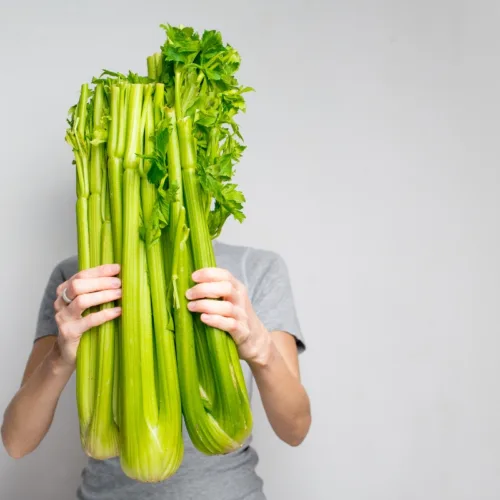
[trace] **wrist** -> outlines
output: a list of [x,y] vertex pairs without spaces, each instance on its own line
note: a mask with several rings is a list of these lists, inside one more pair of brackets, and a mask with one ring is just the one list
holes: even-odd
[[48,354],[47,359],[51,372],[56,375],[71,375],[75,368],[75,364],[67,361],[64,357],[61,350],[58,342],[56,341],[51,349]]
[[271,336],[269,332],[264,328],[258,336],[255,343],[255,350],[256,354],[247,361],[253,371],[255,369],[260,369],[268,367],[271,363],[273,358],[274,350],[274,344]]

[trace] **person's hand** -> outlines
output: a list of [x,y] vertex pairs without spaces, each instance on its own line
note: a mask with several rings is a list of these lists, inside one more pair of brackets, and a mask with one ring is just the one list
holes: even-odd
[[[109,308],[83,315],[84,311],[93,306],[98,306],[121,298],[121,280],[115,276],[120,272],[120,266],[116,264],[107,264],[78,272],[68,280],[60,284],[57,289],[57,298],[53,304],[56,312],[55,317],[59,332],[57,344],[61,360],[68,366],[74,368],[76,361],[77,351],[81,336],[87,331],[117,317],[121,314],[121,307]],[[63,297],[63,292],[71,302],[67,304]]]
[[201,313],[201,320],[206,324],[229,333],[236,343],[240,358],[250,363],[264,363],[270,353],[271,336],[258,317],[251,303],[245,286],[228,271],[220,268],[204,268],[193,273],[192,278],[196,284],[185,293],[188,300],[188,309],[193,312]]

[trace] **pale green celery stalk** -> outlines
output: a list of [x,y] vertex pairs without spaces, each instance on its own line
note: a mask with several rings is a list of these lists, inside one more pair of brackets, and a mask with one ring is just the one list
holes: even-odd
[[[158,424],[158,408],[157,389],[155,368],[154,330],[151,300],[150,278],[148,270],[145,239],[139,238],[139,263],[140,267],[139,286],[139,314],[141,329],[139,340],[140,366],[140,380],[142,396],[142,408],[137,407],[135,411],[140,411],[140,418],[139,435],[141,439],[138,457],[143,457],[139,464],[143,481],[156,481],[158,476],[160,443],[157,434],[154,430]],[[144,86],[144,96],[140,122],[139,139],[139,155],[144,153],[144,133],[148,107],[151,102],[151,86]],[[145,221],[141,203],[139,207],[143,228]],[[139,174],[143,173],[143,159],[139,161]]]
[[[157,199],[157,188],[147,180],[147,176],[150,166],[150,161],[144,160],[144,174],[141,180],[142,208],[145,227],[146,250],[153,312],[156,356],[156,375],[159,413],[155,429],[160,447],[156,450],[157,456],[153,457],[155,466],[150,471],[154,480],[164,480],[175,474],[181,464],[184,450],[182,434],[182,414],[176,362],[173,322],[171,315],[171,305],[168,299],[165,275],[163,241],[159,234],[154,233],[158,229],[149,225]],[[155,108],[163,107],[164,87],[160,84],[156,84],[154,104],[148,95],[143,103],[146,110],[145,131],[145,155],[149,156],[154,154]],[[155,114],[159,118],[161,113]]]
[[138,170],[139,160],[136,155],[140,152],[140,122],[143,94],[143,85],[135,84],[130,87],[127,103],[127,134],[125,151],[123,181],[123,200],[124,206],[123,217],[122,276],[122,327],[120,343],[120,385],[119,403],[120,455],[122,469],[129,477],[140,479],[141,459],[138,454],[142,438],[139,426],[141,419],[142,406],[140,403],[142,395],[140,364],[140,337],[144,326],[140,324],[140,295],[142,291],[140,287],[141,280],[140,269],[140,241],[139,237],[140,221],[140,178]]
[[147,57],[147,63],[148,77],[153,80],[157,80],[157,74],[156,61],[154,55]]
[[[169,183],[177,187],[174,200],[171,204],[169,229],[168,234],[169,247],[174,253],[171,263],[171,268],[167,274],[173,286],[175,336],[179,383],[181,391],[182,410],[185,416],[186,424],[192,440],[197,448],[207,454],[214,454],[223,449],[232,449],[236,444],[220,427],[210,414],[205,411],[205,407],[209,407],[208,400],[213,393],[214,384],[212,379],[209,359],[201,353],[197,352],[194,317],[188,310],[185,296],[188,286],[191,267],[189,261],[189,247],[185,244],[189,231],[185,222],[185,209],[183,205],[182,171],[179,140],[178,140],[175,108],[166,108],[166,117],[170,130],[167,150]],[[198,369],[198,356],[202,357],[205,364]]]
[[[95,395],[94,408],[86,439],[86,449],[88,454],[96,459],[107,459],[118,455],[119,442],[118,429],[114,420],[113,402],[114,398],[113,392],[115,381],[116,338],[117,320],[103,324],[95,329],[96,357],[94,361],[96,366]],[[101,202],[100,215],[102,222],[100,226],[101,238],[99,261],[97,265],[114,263],[110,199],[108,184],[108,173],[106,169],[105,144],[94,145],[92,151],[96,150],[93,159],[95,163],[90,170],[95,172],[91,178],[91,190],[98,191],[97,182],[102,182],[99,190]],[[94,114],[94,130],[101,124],[104,111],[104,94],[102,84],[98,84],[95,91]],[[111,301],[97,308],[102,310],[113,307],[114,305]],[[116,143],[117,134],[115,130],[110,133],[112,141]],[[100,165],[101,175],[96,174]],[[97,150],[97,146],[102,148]]]
[[[87,451],[93,458],[102,460],[114,457],[119,454],[119,437],[118,428],[114,420],[113,401],[113,390],[115,382],[115,361],[117,353],[116,344],[116,335],[118,323],[114,320],[106,322],[99,327],[98,349],[97,394],[93,417],[88,431],[87,442]],[[106,219],[102,227],[102,264],[113,263],[112,232],[111,220]],[[102,306],[102,309],[112,308],[114,303],[110,302]]]
[[74,118],[74,126],[67,134],[67,140],[73,148],[76,166],[77,196],[76,208],[77,220],[78,264],[80,270],[87,269],[90,265],[90,251],[88,217],[89,179],[89,169],[88,142],[85,136],[85,126],[87,118],[87,103],[89,96],[88,84],[82,84],[81,89],[80,98],[76,110]]
[[[104,144],[91,144],[90,149],[89,187],[90,191],[88,217],[89,223],[90,267],[98,266],[101,262],[101,248],[102,240],[101,229],[102,225],[101,192],[103,169],[105,158]],[[86,453],[92,456],[93,444],[88,442],[88,429],[93,417],[96,397],[98,346],[98,328],[93,328],[84,334],[87,338],[89,361],[86,372],[81,374],[88,379],[85,397],[88,399],[83,424],[85,430],[84,441],[84,448]],[[93,114],[92,131],[100,126],[103,114],[104,100],[104,93],[102,84],[96,86],[92,102]],[[98,308],[91,308],[88,312],[94,312]]]
[[156,79],[158,80],[161,78],[163,70],[163,56],[161,52],[159,52],[154,54],[155,63],[156,67]]
[[[121,265],[122,261],[123,205],[123,159],[125,151],[125,145],[127,125],[127,108],[129,88],[128,82],[120,85],[116,84],[110,86],[110,121],[108,131],[107,153],[108,157],[108,177],[113,243],[113,252],[114,262]],[[113,412],[115,423],[119,423],[119,405],[118,398],[119,394],[120,364],[119,348],[121,325],[121,316],[116,321],[116,356],[114,366]],[[116,303],[121,306],[121,299]]]
[[180,148],[176,125],[177,121],[175,108],[166,108],[166,117],[169,127],[169,141],[167,149],[169,181],[170,185],[176,185],[177,189],[174,200],[172,203],[170,215],[171,219],[170,227],[175,234],[181,208],[183,205],[182,169],[181,163]]
[[[67,140],[72,145],[75,156],[77,185],[77,200],[76,205],[78,252],[78,265],[80,270],[88,269],[91,265],[90,233],[89,228],[89,200],[90,192],[89,149],[88,139],[86,135],[87,123],[87,104],[90,94],[88,84],[82,84],[80,98],[75,112],[73,129],[67,133]],[[79,419],[80,437],[82,448],[85,449],[85,437],[92,413],[93,396],[93,383],[90,377],[93,369],[91,334],[87,332],[82,335],[77,353],[76,372],[76,393],[77,407]]]
[[[148,271],[148,260],[145,242],[140,236],[141,223],[145,222],[141,201],[141,161],[138,155],[142,155],[146,120],[151,108],[151,87],[132,83],[129,98],[123,184],[124,189],[122,287],[123,291],[122,304],[121,360],[120,409],[120,452],[121,466],[126,475],[141,482],[157,482],[170,475],[180,460],[178,453],[168,451],[169,441],[158,429],[160,412],[155,380],[155,361],[150,281],[151,275]],[[175,428],[175,414],[167,417]],[[157,290],[153,290],[153,300],[159,299]],[[166,332],[158,332],[159,336],[169,334]],[[167,425],[166,430],[173,437]],[[159,386],[163,390],[163,380]],[[165,366],[159,369],[169,369]]]
[[147,58],[148,79],[149,78],[153,80],[159,81],[162,73],[162,53],[155,53]]
[[[183,205],[182,184],[182,175],[179,145],[176,124],[176,113],[174,108],[165,108],[165,118],[168,124],[169,130],[169,141],[167,147],[168,169],[168,180],[170,186],[175,185],[177,188],[174,199],[170,205],[170,218],[169,225],[166,232],[162,235],[164,242],[165,256],[167,284],[172,285],[172,256],[168,250],[173,251],[174,245],[175,235],[181,209]],[[159,107],[155,106],[155,112]],[[159,118],[157,114],[155,121]]]
[[[214,328],[203,325],[205,331],[216,389],[215,394],[215,399],[212,403],[212,413],[224,431],[230,436],[237,446],[241,446],[250,434],[252,426],[252,415],[244,378],[235,343],[227,333]],[[216,263],[206,217],[201,188],[196,171],[196,154],[192,132],[192,122],[190,117],[184,117],[177,121],[182,169],[182,181],[190,231],[190,244],[195,268],[214,267]],[[222,453],[232,450],[222,449],[217,452]],[[181,391],[182,396],[186,398],[186,394]],[[182,376],[182,369],[178,374]]]
[[[167,294],[171,295],[171,291],[170,287],[171,283],[171,257],[170,226],[172,220],[171,216],[168,225],[161,233],[162,246],[163,250],[165,275],[167,286]],[[166,118],[165,93],[165,84],[157,83],[155,87],[154,100],[154,114],[155,128]],[[174,115],[173,127],[169,125],[171,130],[175,130],[175,117]],[[159,54],[160,63],[161,65],[161,54]],[[167,159],[170,153],[167,150]],[[169,141],[167,148],[170,146],[171,142]]]
[[174,312],[177,361],[179,372],[179,382],[184,418],[189,435],[195,447],[203,453],[210,455],[226,453],[235,449],[239,446],[221,427],[217,421],[207,409],[200,390],[199,375],[195,347],[194,324],[194,317],[188,309],[185,292],[193,283],[190,278],[187,243],[190,232],[185,223],[185,207],[180,207],[173,247],[174,251],[172,270],[172,279],[174,283],[174,293],[175,303]]
[[[105,161],[105,153],[104,144],[91,144],[90,153],[90,178],[89,217],[90,267],[95,267],[101,265],[101,252],[102,236],[101,232],[102,224],[101,193],[103,172]],[[89,426],[93,416],[97,394],[96,387],[97,383],[98,341],[99,328],[93,328],[86,333],[89,340],[90,361],[89,370],[86,375],[89,379],[88,389],[89,407],[89,420],[85,420],[85,427]],[[93,100],[93,131],[100,126],[103,114],[104,102],[104,92],[102,84],[98,84],[95,89]],[[88,440],[88,432],[85,441],[85,450],[87,454],[91,455]],[[91,308],[89,312],[96,312],[98,308]]]
[[[172,281],[174,293],[174,312],[177,360],[183,414],[190,437],[196,448],[202,452],[210,455],[227,453],[238,448],[248,433],[236,432],[232,435],[214,417],[215,403],[225,400],[225,395],[221,391],[226,387],[217,380],[218,375],[211,366],[217,362],[212,354],[218,354],[207,349],[207,341],[200,338],[207,334],[206,330],[195,332],[204,326],[195,324],[195,317],[187,308],[186,291],[192,283],[190,279],[192,267],[190,262],[194,244],[188,244],[194,233],[200,230],[192,224],[189,230],[186,224],[186,211],[182,199],[187,198],[186,187],[182,169],[188,166],[194,171],[195,157],[191,154],[191,162],[186,162],[188,155],[182,153],[182,143],[187,144],[186,139],[181,137],[182,128],[177,125],[175,109],[168,109],[166,113],[171,129],[167,153],[169,169],[169,182],[178,186],[177,197],[172,204],[171,213],[170,236],[171,245],[174,249],[174,256],[172,266]],[[227,421],[233,418],[226,409]],[[249,425],[249,419],[245,416],[244,426]],[[234,393],[234,388],[230,388],[230,392]],[[230,430],[232,426],[225,424]],[[241,438],[241,442],[234,438]],[[211,249],[211,240],[208,241]],[[229,355],[226,362],[229,363]]]
[[121,263],[122,245],[122,213],[123,197],[122,193],[123,171],[123,158],[125,150],[126,125],[127,115],[127,108],[126,104],[127,100],[128,85],[112,85],[110,89],[110,114],[111,118],[109,126],[107,150],[108,158],[108,165],[109,189],[111,208],[111,216],[113,235],[113,242],[114,258],[116,263]]

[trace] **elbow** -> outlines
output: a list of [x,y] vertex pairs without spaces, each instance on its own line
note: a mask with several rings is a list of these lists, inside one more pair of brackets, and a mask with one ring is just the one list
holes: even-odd
[[312,419],[310,413],[301,418],[296,420],[296,424],[292,432],[291,432],[286,436],[282,436],[281,439],[287,444],[292,447],[297,447],[301,445],[304,441],[308,434],[310,429]]
[[24,458],[28,453],[17,449],[12,447],[7,447],[6,445],[6,450],[9,456],[13,459],[19,460],[20,459]]
[[6,429],[5,422],[1,428],[1,432],[2,442],[7,453],[10,457],[17,460],[22,458],[26,456],[31,451],[19,447],[9,435],[9,433]]

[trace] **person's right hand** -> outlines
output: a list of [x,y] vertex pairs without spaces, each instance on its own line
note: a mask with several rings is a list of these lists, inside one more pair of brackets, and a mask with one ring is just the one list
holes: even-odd
[[[108,308],[82,316],[84,311],[91,307],[107,303],[121,298],[121,280],[115,276],[119,274],[120,268],[119,264],[107,264],[78,272],[65,282],[61,283],[57,289],[57,298],[53,304],[56,312],[55,319],[59,329],[57,343],[61,360],[70,367],[75,368],[77,351],[81,336],[87,331],[117,317],[121,314],[121,307]],[[62,296],[65,289],[67,297],[72,301],[67,305]]]

